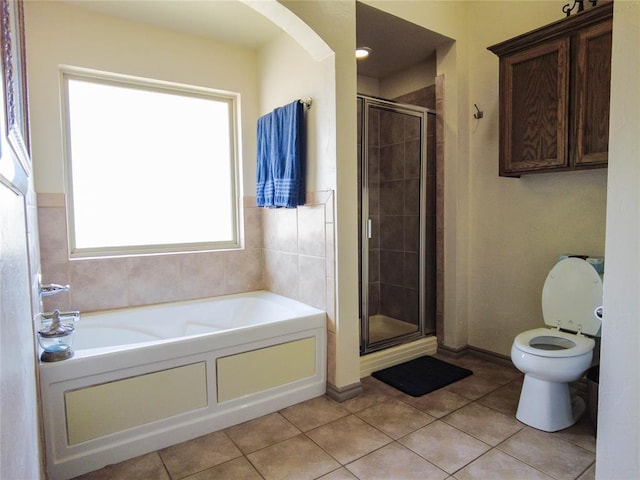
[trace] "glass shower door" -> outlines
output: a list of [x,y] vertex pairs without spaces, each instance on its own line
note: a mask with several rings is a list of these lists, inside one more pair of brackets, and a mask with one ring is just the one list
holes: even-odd
[[361,354],[367,353],[423,336],[425,332],[425,302],[426,196],[425,179],[427,175],[426,154],[426,132],[427,112],[425,108],[408,106],[359,96],[360,140],[359,144],[360,164],[360,246]]

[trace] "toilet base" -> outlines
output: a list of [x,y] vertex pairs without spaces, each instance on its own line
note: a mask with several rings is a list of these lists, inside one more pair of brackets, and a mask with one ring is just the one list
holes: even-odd
[[551,382],[538,379],[526,374],[524,380],[516,416],[519,421],[537,429],[549,432],[561,430],[575,424],[585,411],[585,403],[581,398],[576,396],[572,399],[568,383],[560,382]]

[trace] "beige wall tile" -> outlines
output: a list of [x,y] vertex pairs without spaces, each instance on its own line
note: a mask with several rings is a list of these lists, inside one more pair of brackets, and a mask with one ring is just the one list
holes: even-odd
[[325,209],[324,205],[315,205],[311,206],[298,208],[298,245],[297,250],[299,254],[320,257],[325,256]]
[[262,224],[263,216],[261,210],[256,207],[244,207],[244,247],[248,249],[255,248],[263,248],[263,229]]
[[250,250],[243,250],[225,253],[224,260],[225,284],[225,293],[236,293],[264,289],[263,262],[263,253],[262,249],[252,249]]
[[334,226],[329,221],[333,214],[333,192],[319,192],[310,196],[315,203],[296,209],[269,209],[257,208],[253,197],[243,198],[245,250],[187,253],[181,254],[68,260],[64,198],[63,194],[40,194],[38,212],[43,276],[46,281],[71,285],[72,292],[65,298],[60,296],[48,303],[47,307],[92,311],[205,297],[263,289],[300,300],[330,312],[331,318],[335,317],[335,303]]
[[325,250],[326,268],[326,272],[328,277],[335,277],[335,241],[334,236],[335,232],[334,223],[325,223]]
[[127,259],[119,258],[107,261],[99,260],[78,260],[69,263],[70,276],[69,283],[71,287],[71,309],[85,311],[93,311],[120,307],[133,304],[129,302],[127,285],[128,271]]
[[40,207],[38,210],[38,227],[40,234],[40,251],[41,258],[51,262],[56,262],[67,261],[68,257],[68,248],[65,209],[62,207]]
[[265,251],[265,266],[266,278],[265,285],[268,290],[291,298],[298,298],[298,256],[294,254],[275,251]]
[[61,193],[37,193],[37,203],[38,207],[65,207],[65,195]]
[[284,252],[297,253],[298,249],[298,209],[277,209],[276,212],[277,234],[277,249]]
[[277,217],[276,219],[277,210],[275,209],[261,208],[260,211],[262,215],[263,243],[264,249],[277,250]]
[[180,268],[179,259],[176,255],[165,256],[133,257],[126,258],[127,268],[127,281],[130,305],[139,305],[170,302],[180,300],[180,283],[179,274]]
[[326,293],[326,275],[324,270],[325,264],[324,258],[304,256],[300,255],[298,259],[298,299],[303,302],[326,311],[327,294]]
[[224,254],[220,252],[203,252],[201,253],[186,254],[178,256],[179,262],[180,293],[182,298],[187,299],[201,298],[222,295],[225,293],[224,271]]

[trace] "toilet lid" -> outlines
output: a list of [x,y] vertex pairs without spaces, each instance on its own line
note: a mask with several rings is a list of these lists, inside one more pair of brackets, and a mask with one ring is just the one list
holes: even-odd
[[594,336],[599,333],[601,322],[594,314],[596,307],[602,305],[603,291],[602,281],[596,270],[587,262],[579,258],[567,258],[557,263],[549,273],[543,287],[542,296],[542,304],[544,323],[550,326],[559,326],[563,329],[574,332],[580,331],[585,334]]

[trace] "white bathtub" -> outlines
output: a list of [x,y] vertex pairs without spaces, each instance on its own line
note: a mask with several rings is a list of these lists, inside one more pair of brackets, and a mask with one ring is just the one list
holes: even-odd
[[296,301],[264,291],[206,299],[85,314],[77,324],[73,358],[55,363],[40,363],[40,376],[46,444],[47,470],[50,480],[65,479],[246,421],[323,394],[326,386],[326,316],[324,312]]

